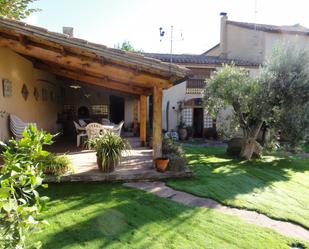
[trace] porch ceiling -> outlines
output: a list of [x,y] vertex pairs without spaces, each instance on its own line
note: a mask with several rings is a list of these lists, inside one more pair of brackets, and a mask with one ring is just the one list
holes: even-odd
[[142,95],[151,95],[154,87],[165,88],[169,88],[174,84],[185,80],[188,70],[179,66],[162,62],[158,60],[145,57],[139,53],[126,52],[116,49],[108,48],[102,45],[91,43],[87,41],[75,38],[71,38],[65,35],[59,33],[49,32],[48,30],[16,21],[0,18],[0,45],[8,48],[26,57],[31,60],[36,68],[47,71],[57,75],[95,85],[128,93]]

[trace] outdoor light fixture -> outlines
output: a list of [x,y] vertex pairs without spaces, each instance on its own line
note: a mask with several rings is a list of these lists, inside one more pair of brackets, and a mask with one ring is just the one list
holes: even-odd
[[70,85],[70,88],[76,89],[80,89],[82,87],[79,85]]

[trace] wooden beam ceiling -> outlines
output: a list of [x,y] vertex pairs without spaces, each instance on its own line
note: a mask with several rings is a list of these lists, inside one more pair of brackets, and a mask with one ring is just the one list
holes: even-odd
[[49,72],[53,74],[71,79],[79,81],[98,86],[119,91],[136,95],[151,95],[152,91],[149,89],[144,88],[133,85],[125,84],[110,80],[106,77],[102,78],[95,77],[83,74],[83,72],[77,72],[73,71],[53,65],[46,64],[35,61],[34,60],[33,64],[35,68]]
[[167,88],[172,85],[170,81],[166,79],[164,79],[143,73],[138,70],[133,70],[129,68],[121,67],[107,62],[102,58],[94,59],[81,54],[79,55],[74,55],[68,52],[67,48],[62,47],[62,49],[52,49],[47,45],[38,46],[38,45],[31,42],[28,37],[23,36],[13,37],[10,35],[0,33],[0,46],[5,46],[18,53],[53,63],[55,63],[63,67],[68,67],[83,71],[88,74],[92,74],[95,76],[99,75],[103,77],[107,76],[112,80],[125,83],[129,82],[137,86],[152,87],[157,86],[161,88]]

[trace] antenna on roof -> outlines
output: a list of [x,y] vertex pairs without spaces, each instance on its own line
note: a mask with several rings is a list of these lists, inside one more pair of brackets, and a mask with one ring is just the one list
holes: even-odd
[[257,19],[256,21],[258,12],[257,9],[257,0],[255,0],[254,5],[254,28],[256,31],[256,27]]
[[[172,24],[170,31],[170,37],[165,37],[168,38],[169,38],[170,44],[170,63],[172,63],[173,46],[173,42],[175,41],[174,36],[174,27]],[[159,29],[160,39],[160,41],[161,43],[165,35],[165,32],[161,26]],[[180,32],[179,37],[180,35],[180,40],[182,41],[184,40],[184,36],[182,30],[177,30]]]

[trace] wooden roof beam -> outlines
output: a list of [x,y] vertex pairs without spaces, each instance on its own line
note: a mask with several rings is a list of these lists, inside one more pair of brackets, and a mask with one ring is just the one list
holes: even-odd
[[104,76],[108,76],[123,82],[129,81],[136,85],[152,87],[157,86],[164,88],[168,88],[172,85],[170,81],[162,78],[149,75],[142,73],[137,74],[137,72],[129,68],[126,70],[118,68],[117,66],[112,64],[110,65],[107,63],[103,64],[102,61],[98,61],[98,59],[88,58],[85,56],[76,56],[69,54],[64,55],[63,51],[50,50],[46,48],[36,46],[32,44],[23,45],[20,41],[0,36],[0,46],[4,46],[9,48],[16,52],[21,54],[56,63],[62,66],[69,66],[73,67],[77,69],[86,71],[91,74],[92,73],[98,74]]
[[115,90],[119,91],[136,95],[151,95],[152,91],[149,89],[145,89],[140,87],[125,85],[121,83],[109,80],[108,78],[99,78],[82,74],[77,72],[72,71],[62,68],[58,67],[53,67],[49,65],[35,62],[34,67],[41,70],[47,71],[53,74],[80,81],[97,86]]

